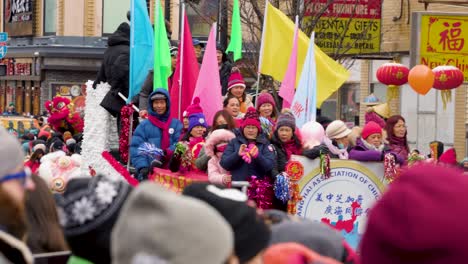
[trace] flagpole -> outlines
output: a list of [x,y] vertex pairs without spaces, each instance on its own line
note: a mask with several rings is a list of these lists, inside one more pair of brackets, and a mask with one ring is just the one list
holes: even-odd
[[180,22],[182,26],[181,25],[181,30],[180,47],[179,54],[180,62],[179,67],[180,71],[179,78],[178,82],[179,84],[178,113],[178,119],[181,120],[181,116],[182,108],[181,110],[182,98],[182,86],[183,66],[184,45],[184,38],[185,18],[185,3],[182,3],[182,13]]
[[[316,72],[312,75],[315,77],[315,80],[313,80],[315,83],[315,88],[313,92],[314,93],[313,95],[312,106],[311,117],[308,118],[308,120],[316,121],[317,103],[317,73],[316,60],[315,55],[314,55],[313,66],[314,64],[313,70]],[[315,42],[315,31],[313,31],[311,35],[310,42],[311,40],[311,45],[316,45],[314,44]],[[314,47],[314,52],[315,54],[315,46]]]
[[[258,73],[257,80],[256,95],[254,96],[258,96],[260,83],[260,73],[261,65],[263,54],[263,49],[265,33],[266,22],[267,12],[267,7],[269,3],[269,0],[266,0],[265,5],[264,18],[262,30],[262,34],[260,51],[258,67],[258,70],[257,75]],[[256,99],[255,101],[255,107],[259,106],[258,105],[258,101]]]

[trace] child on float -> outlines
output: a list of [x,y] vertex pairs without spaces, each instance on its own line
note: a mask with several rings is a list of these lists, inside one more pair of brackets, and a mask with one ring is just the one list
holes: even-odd
[[266,209],[271,208],[271,203],[274,196],[271,183],[271,171],[274,165],[276,157],[274,153],[274,148],[262,133],[261,129],[260,120],[254,107],[248,109],[239,131],[236,133],[236,137],[230,141],[221,158],[220,164],[222,168],[230,172],[232,176],[232,181],[249,181],[266,186],[269,184],[271,190],[263,189],[269,194],[260,194],[256,197],[251,197],[257,204],[261,208]]
[[[205,140],[207,141],[212,133],[217,130],[222,129],[226,129],[232,132],[236,129],[236,122],[229,113],[225,110],[221,110],[216,112],[214,116],[212,125]],[[206,172],[208,168],[208,161],[210,160],[210,156],[207,155],[205,151],[205,145],[201,150],[195,162],[195,164],[198,169]]]
[[235,138],[235,134],[231,131],[226,129],[217,129],[211,133],[206,142],[204,147],[205,153],[210,158],[208,162],[208,166],[207,170],[208,174],[208,178],[211,183],[224,185],[229,186],[232,178],[231,174],[220,165],[220,161],[225,149],[230,141]]
[[176,148],[169,164],[169,169],[174,172],[176,172],[182,169],[186,171],[198,171],[195,165],[195,162],[205,142],[207,123],[201,107],[199,98],[195,97],[192,105],[188,107],[189,117],[189,122],[188,133],[177,143]]
[[263,92],[258,95],[257,102],[257,110],[259,114],[263,133],[267,135],[268,139],[272,136],[278,115],[275,101],[273,97],[269,92]]
[[350,146],[349,136],[352,132],[346,125],[343,121],[339,120],[335,120],[328,125],[325,131],[326,136],[323,138],[323,142],[321,144],[310,149],[303,150],[303,155],[310,159],[314,159],[319,158],[323,154],[329,154],[330,158],[337,159],[348,159],[349,155],[348,151]]
[[357,139],[356,147],[353,147],[349,153],[349,159],[360,161],[383,161],[386,154],[391,153],[395,158],[396,163],[400,165],[404,163],[404,159],[398,155],[391,152],[389,147],[383,143],[383,138],[382,129],[379,124],[373,121],[369,121],[364,127],[361,134],[361,137]]
[[246,113],[247,109],[250,107],[254,107],[251,96],[249,95],[245,92],[246,86],[243,78],[238,68],[233,68],[228,82],[228,91],[226,95],[227,98],[230,95],[232,95],[239,99],[240,103],[240,112],[242,113]]

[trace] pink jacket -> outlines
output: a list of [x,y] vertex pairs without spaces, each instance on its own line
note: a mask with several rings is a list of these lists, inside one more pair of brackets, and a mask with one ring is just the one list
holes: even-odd
[[212,132],[207,138],[204,146],[205,148],[205,153],[211,158],[208,163],[208,178],[211,183],[219,184],[223,184],[223,175],[231,174],[220,166],[220,153],[215,153],[215,149],[218,144],[226,144],[235,137],[234,133],[229,130],[224,129],[220,129]]
[[223,168],[222,168],[220,164],[219,165],[220,158],[216,156],[212,156],[208,163],[208,178],[211,183],[218,184],[223,184],[223,178],[225,175],[229,175],[230,173]]

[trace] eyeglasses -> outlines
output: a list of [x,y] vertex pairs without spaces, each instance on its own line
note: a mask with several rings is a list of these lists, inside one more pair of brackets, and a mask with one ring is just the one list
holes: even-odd
[[25,169],[17,173],[11,174],[9,174],[0,179],[0,183],[1,183],[12,180],[19,180],[23,186],[26,186],[27,180],[31,178],[31,171],[29,167],[25,167]]

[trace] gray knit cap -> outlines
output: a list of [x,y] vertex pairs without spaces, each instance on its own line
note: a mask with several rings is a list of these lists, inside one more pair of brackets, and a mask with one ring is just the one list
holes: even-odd
[[142,259],[155,261],[146,263],[164,263],[179,264],[194,263],[215,264],[224,263],[234,250],[233,239],[233,233],[229,225],[218,212],[207,204],[194,198],[177,195],[152,182],[144,182],[139,185],[129,197],[122,210],[119,218],[112,232],[112,259],[114,264],[142,263]]
[[25,156],[21,145],[17,138],[7,132],[7,130],[0,125],[0,180],[7,175],[13,173],[20,166],[24,163]]

